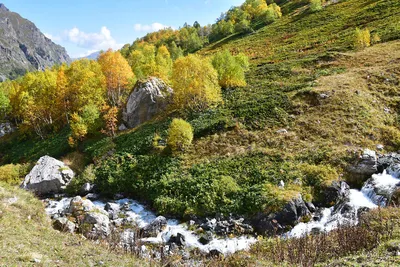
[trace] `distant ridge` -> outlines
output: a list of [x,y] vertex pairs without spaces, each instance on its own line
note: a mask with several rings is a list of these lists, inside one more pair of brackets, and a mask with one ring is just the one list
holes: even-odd
[[4,4],[0,3],[0,81],[7,79],[14,79],[22,75],[27,71],[42,70],[57,64],[68,63],[72,61],[63,47],[54,43],[48,38],[30,21],[21,17],[18,13],[11,12]]

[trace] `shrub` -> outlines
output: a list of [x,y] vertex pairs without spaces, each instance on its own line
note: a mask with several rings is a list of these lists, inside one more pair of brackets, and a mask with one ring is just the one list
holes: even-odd
[[371,44],[376,44],[381,42],[381,38],[380,37],[377,33],[374,33],[371,38]]
[[310,0],[310,9],[312,12],[316,12],[322,10],[323,6],[322,8],[322,0]]
[[370,46],[371,44],[371,38],[370,31],[367,29],[361,30],[358,28],[356,28],[355,33],[354,47],[357,49],[362,49]]
[[75,194],[78,193],[81,188],[85,183],[89,183],[93,184],[96,178],[96,176],[94,172],[94,166],[95,165],[91,164],[84,168],[83,172],[74,179],[70,183],[67,188],[67,192],[71,194]]
[[317,187],[326,186],[330,185],[333,181],[337,180],[339,176],[335,169],[329,166],[325,165],[318,165],[304,164],[300,164],[299,168],[303,174],[304,175],[303,180],[307,186],[313,186]]
[[245,77],[245,73],[249,68],[249,64],[248,57],[243,54],[239,54],[238,56],[232,56],[228,49],[218,53],[213,57],[212,63],[215,69],[217,70],[218,74],[219,85],[224,88],[236,87],[245,86],[246,84]]
[[193,139],[193,129],[191,125],[187,122],[185,120],[179,119],[174,119],[170,125],[169,129],[168,130],[168,136],[167,143],[173,152],[181,151],[185,151],[191,144]]
[[21,184],[22,181],[25,175],[29,172],[29,167],[31,167],[27,164],[22,165],[18,164],[14,165],[15,164],[9,164],[0,167],[0,182],[4,182],[11,185],[16,185]]

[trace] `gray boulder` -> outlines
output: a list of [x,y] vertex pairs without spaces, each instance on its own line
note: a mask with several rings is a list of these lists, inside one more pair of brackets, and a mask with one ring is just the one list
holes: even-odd
[[45,157],[41,157],[35,166],[27,176],[21,186],[22,188],[33,191],[39,195],[46,195],[51,194],[58,193],[62,192],[71,181],[74,177],[74,172],[67,166],[62,162],[48,156],[43,156]]
[[74,233],[76,228],[75,224],[66,218],[64,217],[60,218],[57,218],[57,219],[53,221],[53,227],[57,230],[70,233]]
[[360,183],[360,184],[372,176],[372,174],[376,173],[378,171],[377,162],[377,157],[375,151],[369,150],[370,149],[365,149],[360,157],[355,164],[350,166],[347,171],[351,174],[350,180],[355,183]]
[[333,181],[332,184],[324,189],[322,194],[319,198],[317,202],[316,201],[317,206],[324,207],[329,207],[333,206],[338,203],[345,202],[348,198],[350,194],[350,187],[347,183],[343,181],[339,182],[340,181]]
[[146,226],[142,229],[141,230],[141,236],[145,238],[150,237],[155,237],[164,230],[167,226],[167,221],[165,217],[161,216],[159,216],[152,222]]
[[286,204],[281,210],[276,213],[261,213],[252,219],[254,229],[256,230],[258,234],[267,235],[273,235],[283,233],[286,228],[295,226],[301,219],[303,217],[312,215],[308,208],[306,204],[300,194]]
[[104,238],[110,235],[111,232],[109,216],[100,212],[92,211],[93,212],[86,213],[82,223],[81,228],[83,229],[83,233],[86,237],[94,239]]
[[[0,123],[0,138],[6,135],[15,131],[15,128],[8,122],[4,122],[6,123]],[[1,76],[0,78],[0,83],[1,81]]]
[[83,199],[79,196],[77,196],[72,199],[68,208],[67,213],[72,215],[75,217],[76,217],[91,211],[95,209],[95,205],[89,200],[87,199]]
[[126,107],[123,113],[123,120],[125,125],[129,128],[133,128],[153,118],[157,114],[165,109],[170,102],[173,91],[166,83],[161,80],[157,78],[152,77],[147,80],[143,82],[142,81],[138,81],[128,99]]

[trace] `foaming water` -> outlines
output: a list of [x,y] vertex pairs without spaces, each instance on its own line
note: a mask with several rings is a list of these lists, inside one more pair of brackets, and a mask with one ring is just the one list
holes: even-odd
[[347,201],[336,207],[327,208],[321,211],[321,215],[319,220],[308,222],[310,223],[299,223],[289,232],[285,236],[290,238],[295,237],[300,237],[306,234],[316,232],[328,232],[344,225],[354,225],[358,224],[358,210],[361,208],[373,209],[387,205],[387,201],[390,196],[396,189],[400,182],[400,180],[384,171],[382,174],[374,174],[371,179],[367,181],[361,190],[351,189]]
[[[249,249],[251,245],[257,242],[256,238],[249,236],[243,236],[232,238],[214,238],[208,244],[204,245],[199,242],[199,236],[194,232],[189,230],[186,224],[180,224],[179,220],[170,219],[167,222],[167,227],[156,237],[144,238],[140,240],[144,243],[161,244],[166,244],[172,236],[176,236],[179,233],[185,237],[185,246],[188,248],[196,248],[205,253],[208,253],[213,250],[216,250],[226,255],[234,253],[241,250],[245,250]],[[157,217],[152,211],[148,210],[145,206],[134,200],[130,199],[122,199],[114,202],[123,207],[128,207],[124,214],[128,220],[133,222],[140,228],[142,228],[154,221]],[[49,205],[46,211],[49,215],[62,214],[63,211],[68,208],[71,200],[71,198],[64,198],[59,201],[49,201]],[[132,230],[127,229],[123,234],[122,238],[127,241],[132,237]],[[101,201],[94,201],[93,204],[99,209],[103,211],[106,203]]]

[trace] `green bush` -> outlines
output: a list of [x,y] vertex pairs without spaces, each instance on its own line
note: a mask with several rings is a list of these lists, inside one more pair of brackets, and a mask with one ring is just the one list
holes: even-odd
[[310,0],[310,9],[312,12],[316,12],[322,10],[323,6],[322,8],[322,0]]
[[300,164],[299,168],[303,174],[304,175],[302,181],[308,186],[312,186],[317,187],[326,186],[330,185],[333,181],[338,180],[339,176],[335,169],[329,166],[325,165],[318,165],[304,164]]
[[167,143],[168,145],[174,153],[180,151],[184,151],[191,145],[193,138],[193,129],[191,125],[187,122],[185,120],[179,119],[174,119],[170,125],[169,129],[168,130],[168,136]]
[[245,73],[249,68],[249,62],[248,57],[243,54],[241,54],[234,56],[227,50],[218,53],[213,57],[212,61],[213,67],[217,70],[218,74],[219,85],[223,88],[228,88],[246,86]]
[[17,185],[21,184],[24,178],[29,172],[30,168],[30,164],[15,164],[17,165],[11,164],[6,165],[0,166],[0,182],[4,182],[11,185]]
[[94,174],[95,169],[93,164],[86,166],[83,172],[73,179],[67,188],[67,192],[70,194],[74,194],[79,193],[79,191],[85,183],[88,183],[93,184],[95,181],[96,177],[95,172]]

